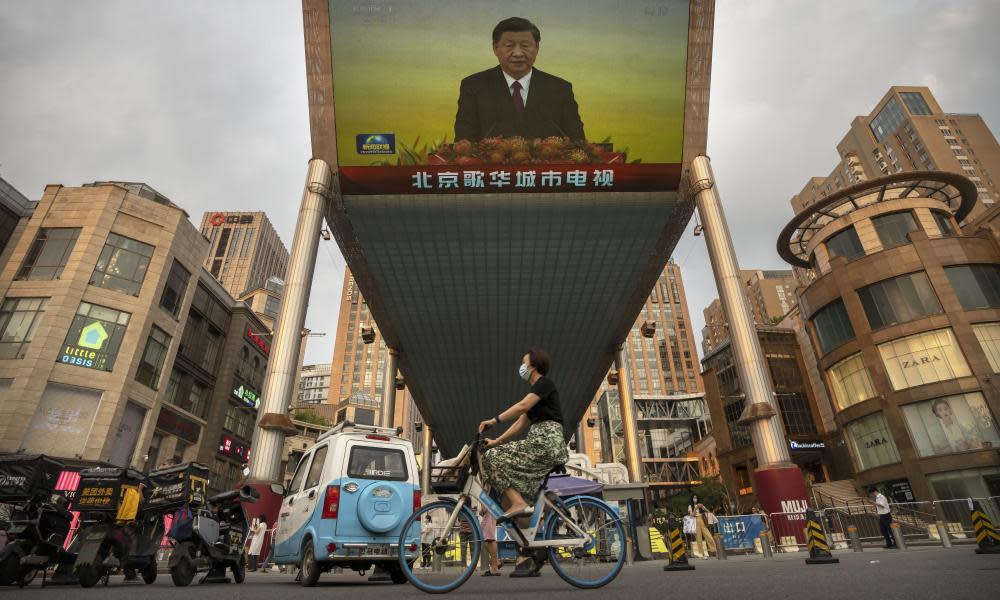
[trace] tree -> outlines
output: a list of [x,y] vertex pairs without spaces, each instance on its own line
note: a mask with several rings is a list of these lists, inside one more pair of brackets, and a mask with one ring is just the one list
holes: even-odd
[[728,510],[728,492],[725,486],[718,477],[711,477],[706,479],[699,485],[671,497],[671,509],[675,515],[682,516],[687,514],[687,508],[691,501],[692,496],[697,496],[700,503],[710,510],[715,511],[716,507],[721,505]]
[[304,410],[300,409],[295,411],[292,417],[295,420],[329,428],[332,424],[329,420],[318,414],[312,410]]

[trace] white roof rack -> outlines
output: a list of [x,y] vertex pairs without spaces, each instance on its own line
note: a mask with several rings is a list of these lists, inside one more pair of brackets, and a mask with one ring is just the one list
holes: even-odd
[[389,436],[398,437],[401,433],[401,427],[397,428],[383,427],[370,425],[356,424],[348,420],[344,420],[336,425],[332,428],[318,436],[317,443],[333,435],[340,433],[361,432],[374,433]]

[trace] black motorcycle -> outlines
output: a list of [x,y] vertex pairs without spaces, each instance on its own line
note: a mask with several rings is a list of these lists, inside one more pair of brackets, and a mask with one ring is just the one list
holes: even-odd
[[72,508],[80,512],[81,526],[78,542],[79,546],[74,570],[81,586],[89,588],[116,571],[137,572],[147,584],[153,583],[157,576],[156,553],[163,535],[162,513],[144,508],[144,503],[152,492],[151,482],[145,475],[135,470],[123,468],[97,468],[82,471],[80,482]]
[[49,566],[73,564],[76,555],[62,548],[71,528],[73,517],[65,505],[65,499],[54,494],[54,488],[63,467],[59,462],[42,455],[0,455],[0,501],[12,507],[10,520],[5,526],[8,543],[0,553],[0,585],[28,585],[40,571],[44,576]]
[[188,586],[198,571],[208,571],[200,583],[227,583],[226,570],[231,569],[235,583],[242,583],[246,576],[247,560],[244,545],[249,528],[249,522],[242,502],[256,502],[260,495],[253,488],[245,487],[210,497],[204,504],[191,506],[188,513],[179,519],[171,529],[171,537],[177,542],[169,559],[169,568],[173,582],[178,586]]

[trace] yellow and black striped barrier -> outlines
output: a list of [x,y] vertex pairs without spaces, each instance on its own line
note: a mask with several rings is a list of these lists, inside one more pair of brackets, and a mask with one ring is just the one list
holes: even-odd
[[977,542],[977,547],[974,551],[978,554],[1000,553],[1000,536],[989,517],[982,510],[977,501],[971,508],[971,517]]
[[810,508],[806,512],[806,524],[807,544],[809,555],[805,562],[808,564],[824,564],[839,563],[839,559],[832,556],[826,537],[821,524],[814,510]]
[[663,567],[663,571],[680,571],[693,570],[696,568],[689,563],[686,548],[679,524],[675,518],[671,517],[668,521],[669,539],[669,546],[668,550],[669,564]]
[[651,550],[654,555],[663,555],[668,554],[668,552],[665,539],[657,527],[650,527],[650,540]]

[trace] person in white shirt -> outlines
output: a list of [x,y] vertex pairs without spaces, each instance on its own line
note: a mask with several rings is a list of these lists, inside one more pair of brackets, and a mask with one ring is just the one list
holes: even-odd
[[896,544],[891,529],[892,518],[891,511],[887,498],[875,487],[873,486],[869,488],[869,494],[875,506],[879,521],[880,530],[885,540],[885,548],[890,549],[896,548]]

